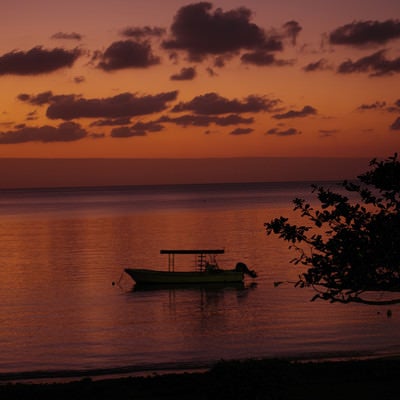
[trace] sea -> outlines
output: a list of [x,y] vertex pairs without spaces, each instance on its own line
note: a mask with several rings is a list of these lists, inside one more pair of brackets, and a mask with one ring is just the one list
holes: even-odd
[[[0,380],[49,376],[92,375],[206,368],[221,360],[240,360],[252,358],[281,358],[303,360],[362,358],[398,355],[400,351],[400,306],[390,307],[310,301],[315,293],[313,289],[295,287],[294,283],[305,268],[290,262],[296,255],[287,243],[275,236],[266,235],[264,223],[282,215],[297,223],[305,223],[293,209],[292,199],[300,197],[317,206],[310,182],[213,184],[0,190]],[[225,253],[218,256],[219,267],[232,269],[239,260],[258,273],[257,279],[246,278],[243,285],[139,288],[125,272],[125,268],[168,269],[168,258],[160,253],[160,249],[224,249]],[[192,268],[195,262],[194,256],[177,255],[175,259],[176,270]],[[327,187],[340,188],[335,182],[321,182]]]

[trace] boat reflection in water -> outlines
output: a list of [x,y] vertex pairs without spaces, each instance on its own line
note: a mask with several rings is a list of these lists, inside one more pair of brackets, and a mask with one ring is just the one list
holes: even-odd
[[[234,269],[221,269],[216,260],[216,255],[225,253],[223,249],[203,250],[161,250],[160,254],[168,254],[168,271],[138,268],[128,268],[124,270],[138,285],[164,285],[203,284],[238,284],[243,283],[245,275],[256,278],[257,274],[251,270],[242,262],[238,262]],[[194,268],[191,270],[179,271],[175,271],[175,254],[195,255],[196,257]]]
[[[247,303],[248,296],[257,287],[257,283],[253,282],[240,282],[236,283],[218,283],[196,284],[135,284],[130,292],[134,297],[139,296],[143,299],[149,296],[159,299],[163,306],[168,308],[170,316],[173,316],[175,325],[179,321],[184,321],[181,328],[185,331],[188,325],[194,325],[193,331],[202,332],[208,332],[213,329],[213,326],[220,326],[221,321],[224,327],[225,325],[226,317],[225,313],[226,309],[241,308]],[[165,315],[161,319],[166,318]]]

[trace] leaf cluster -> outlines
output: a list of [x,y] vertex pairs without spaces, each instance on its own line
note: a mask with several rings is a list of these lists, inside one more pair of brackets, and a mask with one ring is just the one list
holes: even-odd
[[312,300],[321,299],[346,303],[353,302],[382,305],[400,303],[400,298],[392,296],[388,299],[369,300],[367,294],[374,292],[400,292],[400,163],[395,155],[383,161],[371,160],[370,170],[359,176],[356,182],[345,181],[340,184],[342,189],[339,193],[320,186],[312,185],[312,192],[316,194],[319,204],[318,208],[312,207],[310,203],[298,198],[293,200],[294,208],[307,223],[299,226],[291,224],[287,218],[283,217],[276,218],[265,224],[267,235],[276,234],[280,238],[290,243],[290,248],[295,248],[297,256],[290,262],[306,266],[306,271],[301,273],[296,284],[302,287],[312,287],[317,291]]

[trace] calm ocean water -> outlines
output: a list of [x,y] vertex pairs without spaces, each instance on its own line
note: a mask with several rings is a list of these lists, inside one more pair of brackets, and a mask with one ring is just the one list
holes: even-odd
[[[392,317],[386,318],[386,309],[362,305],[344,305],[309,301],[313,294],[310,290],[293,288],[292,284],[274,287],[273,282],[279,280],[295,280],[299,271],[288,261],[294,256],[283,242],[274,237],[266,236],[263,224],[276,216],[293,214],[291,200],[296,196],[310,198],[310,185],[306,183],[260,183],[246,184],[193,185],[76,189],[0,191],[0,374],[29,371],[52,371],[125,368],[150,369],[162,366],[202,365],[222,359],[240,359],[252,357],[310,357],[358,355],[364,356],[397,354],[400,350],[400,307],[391,307]],[[243,261],[260,275],[255,281],[247,279],[241,287],[221,287],[169,288],[161,290],[135,290],[133,281],[122,272],[125,267],[167,268],[167,259],[158,252],[163,248],[224,248],[226,253],[218,258],[220,266],[230,268],[238,261]],[[177,269],[193,262],[190,257],[176,258]]]

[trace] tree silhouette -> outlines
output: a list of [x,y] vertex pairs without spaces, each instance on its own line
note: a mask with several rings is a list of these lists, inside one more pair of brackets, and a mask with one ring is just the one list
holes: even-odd
[[[317,194],[320,205],[320,209],[315,209],[303,199],[296,198],[293,202],[295,211],[300,212],[302,217],[309,221],[311,225],[291,225],[285,217],[276,218],[265,224],[267,235],[274,233],[291,244],[289,248],[297,249],[297,256],[290,262],[307,266],[306,272],[301,273],[295,285],[302,287],[313,287],[317,293],[311,300],[320,299],[344,303],[356,302],[374,305],[386,305],[400,303],[400,164],[396,154],[383,161],[373,159],[370,163],[370,170],[359,176],[356,182],[345,181],[340,184],[352,198],[357,197],[359,201],[350,200],[347,196],[322,187],[312,186],[312,192]],[[386,295],[382,297],[370,295],[377,292]]]

